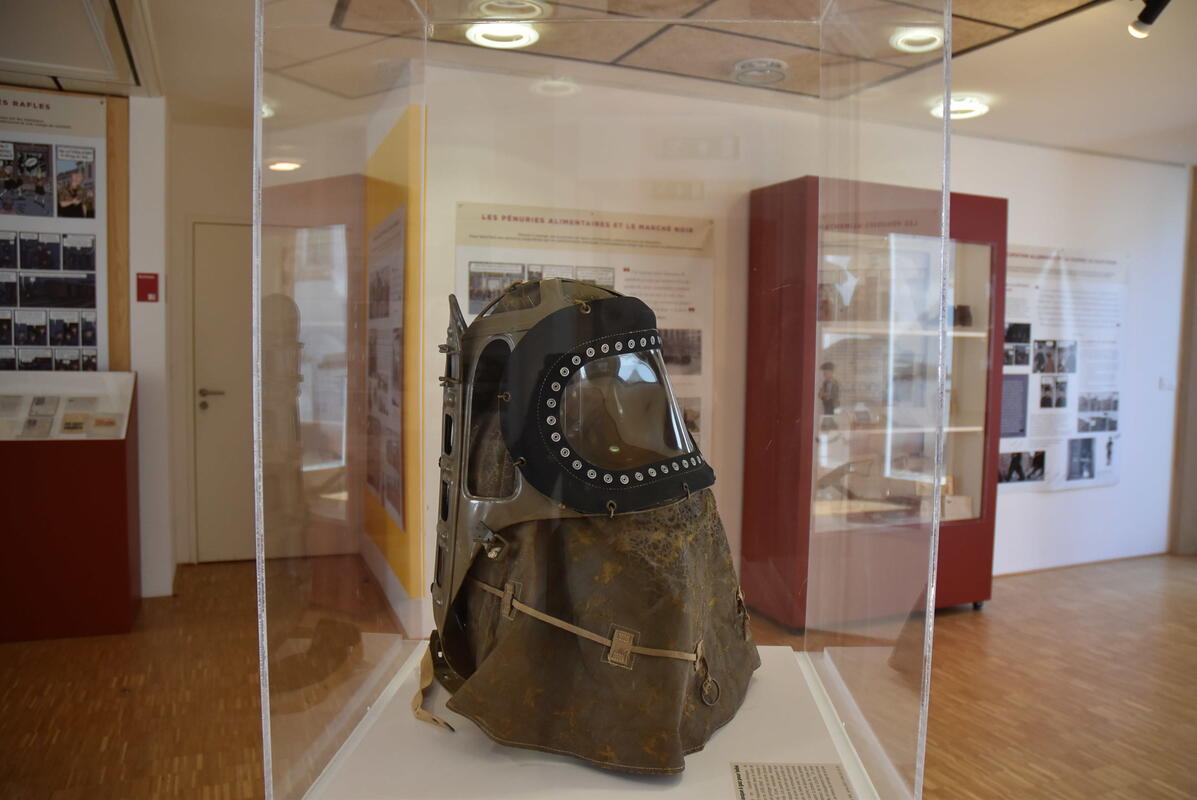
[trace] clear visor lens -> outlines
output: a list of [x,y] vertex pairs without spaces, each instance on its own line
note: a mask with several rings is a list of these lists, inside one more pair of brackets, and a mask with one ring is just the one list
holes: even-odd
[[600,468],[623,470],[684,454],[693,449],[658,351],[646,351],[612,356],[590,362],[574,373],[565,387],[562,410],[565,436],[578,454]]

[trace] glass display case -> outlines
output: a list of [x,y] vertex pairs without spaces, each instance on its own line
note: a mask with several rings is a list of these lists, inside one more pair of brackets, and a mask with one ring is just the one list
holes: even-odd
[[[930,115],[919,130],[889,124],[886,102],[934,103],[945,95],[943,7],[873,0],[664,0],[657,2],[510,0],[279,0],[262,6],[255,343],[264,730],[268,789],[272,797],[609,796],[749,797],[767,782],[820,780],[862,799],[920,797],[937,527],[942,516],[980,514],[988,501],[970,466],[986,458],[970,436],[990,407],[973,392],[979,352],[992,341],[984,257],[962,245],[944,268],[945,127]],[[758,224],[753,190],[809,173],[825,223],[804,246],[821,258],[803,297],[784,285],[768,309],[751,301]],[[836,224],[863,212],[890,214],[849,188],[868,181],[917,187],[926,228],[891,233]],[[803,611],[826,624],[796,632],[750,610],[750,582],[761,577],[784,592],[807,586]],[[765,543],[752,537],[753,512],[870,533],[807,548],[793,524]],[[811,390],[773,439],[808,435],[806,449],[753,440],[758,401],[785,408],[794,383]],[[883,595],[845,579],[883,553],[896,518],[904,531]],[[795,324],[818,326],[819,348],[778,362],[755,336],[784,340]],[[769,568],[802,549],[800,572]],[[752,477],[762,464],[776,477],[766,484]],[[825,398],[812,389],[826,362]],[[869,453],[871,475],[849,467]]]

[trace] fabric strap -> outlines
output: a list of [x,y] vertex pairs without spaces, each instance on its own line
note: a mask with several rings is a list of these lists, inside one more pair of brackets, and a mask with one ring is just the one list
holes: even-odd
[[[616,643],[609,638],[572,624],[534,608],[511,596],[510,601],[514,609],[538,620],[578,636],[609,648],[614,647]],[[697,652],[688,652],[631,645],[627,650],[632,653],[651,657],[668,658],[692,662],[696,662],[698,658]],[[506,601],[508,597],[507,591],[492,586],[476,579],[470,578],[471,582],[484,591]]]
[[454,731],[452,725],[423,708],[425,693],[432,684],[434,671],[430,644],[421,660],[419,686],[411,702],[412,714],[419,720],[431,723],[450,731]]

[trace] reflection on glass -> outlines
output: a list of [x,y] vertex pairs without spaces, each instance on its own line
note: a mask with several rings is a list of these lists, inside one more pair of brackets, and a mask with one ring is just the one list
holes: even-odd
[[649,351],[617,355],[593,361],[580,368],[570,379],[565,388],[562,413],[567,440],[582,457],[604,469],[627,469],[683,454],[691,449],[682,417],[672,397],[659,352]]
[[[921,236],[838,236],[826,234],[818,289],[819,351],[817,454],[819,472],[815,508],[816,517],[835,517],[835,525],[861,522],[860,515],[883,513],[891,519],[930,519],[937,420],[939,239]],[[972,518],[980,514],[989,337],[989,246],[956,243],[947,287],[948,333],[945,354],[945,464],[943,484],[944,520]]]
[[[277,226],[264,229],[264,260],[271,264],[276,297],[286,298],[297,318],[293,325],[294,363],[286,367],[296,384],[294,398],[297,408],[297,436],[294,451],[301,456],[304,502],[315,514],[329,519],[346,520],[347,493],[345,485],[347,426],[348,347],[347,248],[345,225],[294,228]],[[280,345],[264,352],[263,369],[290,348]],[[267,322],[269,307],[263,300],[263,323]]]

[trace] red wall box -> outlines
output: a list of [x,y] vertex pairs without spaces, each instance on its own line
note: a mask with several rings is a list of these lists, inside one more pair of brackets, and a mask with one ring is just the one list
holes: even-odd
[[[875,518],[851,535],[812,535],[816,472],[816,429],[820,424],[818,331],[821,228],[840,233],[940,235],[941,194],[933,191],[808,176],[752,191],[750,201],[750,265],[748,322],[749,375],[747,383],[742,558],[742,584],[748,604],[763,615],[794,629],[818,624],[818,619],[808,619],[808,568],[815,551],[819,565],[834,565],[841,618],[865,617],[886,609],[896,615],[910,613],[912,600],[895,589],[887,595],[888,576],[925,568],[929,553],[900,544],[925,534],[928,522]],[[1007,206],[1006,199],[951,193],[950,234],[953,242],[989,246],[988,301],[988,346],[974,337],[986,376],[979,461],[978,502],[971,518],[942,522],[940,530],[936,608],[984,602],[991,592],[1003,352]]]
[[3,521],[1,543],[0,573],[0,642],[130,632],[140,605],[140,565],[136,398],[133,394],[125,439],[47,440],[0,440],[0,517]]

